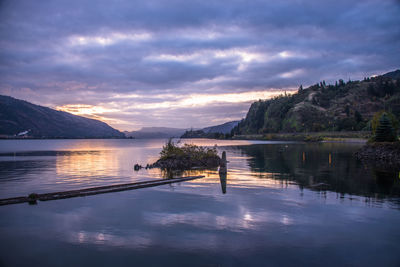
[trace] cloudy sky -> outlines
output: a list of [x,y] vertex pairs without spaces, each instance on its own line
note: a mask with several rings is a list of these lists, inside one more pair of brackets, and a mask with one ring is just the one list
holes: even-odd
[[209,126],[244,117],[252,101],[269,97],[323,80],[333,82],[338,79],[356,79],[393,70],[400,67],[400,0],[307,0],[222,1],[160,0],[133,1],[129,0],[50,0],[0,0],[0,94],[8,95],[42,105],[100,119],[121,130],[134,130],[144,126],[197,127]]

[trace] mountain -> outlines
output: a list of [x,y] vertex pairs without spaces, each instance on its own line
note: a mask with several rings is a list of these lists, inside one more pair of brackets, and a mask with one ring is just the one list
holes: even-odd
[[398,70],[397,70],[384,74],[383,76],[388,78],[395,79],[400,79],[400,69]]
[[132,137],[138,139],[146,139],[159,138],[163,138],[180,137],[187,129],[174,128],[162,127],[143,127],[143,128],[137,131],[125,132],[126,137]]
[[271,99],[254,102],[251,106],[245,118],[232,130],[232,134],[239,135],[253,134],[276,133],[334,131],[343,131],[365,130],[370,129],[370,121],[373,115],[378,111],[386,109],[391,112],[400,119],[400,70],[382,75],[364,79],[363,81],[351,81],[345,82],[341,79],[333,85],[328,85],[323,81],[304,89],[300,86],[298,92],[291,95],[283,95]]
[[65,112],[33,104],[26,101],[20,100],[7,96],[0,95],[0,135],[14,136],[15,135],[25,135],[37,138],[121,138],[125,135],[103,122],[78,116]]
[[182,138],[224,138],[227,136],[225,135],[230,135],[231,131],[234,127],[238,125],[239,121],[232,121],[220,125],[212,126],[204,128],[199,130],[195,130],[191,129],[191,130],[185,132],[181,137]]
[[230,133],[233,127],[237,125],[239,121],[232,121],[219,125],[207,127],[203,129],[199,130],[174,128],[162,127],[144,127],[137,131],[125,132],[126,137],[132,137],[138,139],[166,138],[177,137],[181,137],[185,138],[186,133],[200,133],[205,136],[195,136],[198,137],[208,137],[205,135],[210,135],[214,136],[215,133],[224,133],[222,134]]
[[225,134],[230,133],[233,128],[240,122],[238,121],[230,121],[232,122],[227,122],[223,124],[214,126],[207,127],[202,129],[203,132],[206,133],[221,133]]

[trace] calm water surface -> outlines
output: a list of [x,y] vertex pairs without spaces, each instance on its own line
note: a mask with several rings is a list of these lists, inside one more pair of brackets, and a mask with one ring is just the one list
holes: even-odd
[[[205,178],[181,183],[137,190],[46,202],[40,202],[36,205],[20,204],[0,207],[0,266],[245,266],[400,266],[400,180],[399,171],[363,164],[351,156],[362,145],[333,143],[311,144],[269,142],[198,140],[185,140],[185,142],[211,146],[217,143],[219,152],[226,151],[229,162],[227,177],[219,177],[217,170],[187,172],[183,175],[204,174]],[[130,182],[158,179],[165,175],[159,169],[132,171],[135,163],[143,164],[155,162],[165,140],[0,140],[0,198],[28,195],[33,192],[40,193]]]

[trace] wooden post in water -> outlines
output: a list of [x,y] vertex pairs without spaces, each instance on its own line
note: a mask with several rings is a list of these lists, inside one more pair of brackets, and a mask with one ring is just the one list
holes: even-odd
[[222,156],[221,163],[220,161],[219,173],[222,174],[226,174],[227,172],[227,166],[226,153],[227,152],[223,151]]
[[227,152],[223,151],[222,156],[220,163],[219,172],[220,180],[223,194],[227,193],[226,192],[226,188],[227,172],[227,166],[226,153]]

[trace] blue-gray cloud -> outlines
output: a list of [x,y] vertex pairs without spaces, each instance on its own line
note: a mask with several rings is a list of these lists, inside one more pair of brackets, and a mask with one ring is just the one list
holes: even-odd
[[[400,55],[400,2],[395,0],[321,1],[314,0],[256,1],[188,1],[182,0],[160,1],[83,1],[54,1],[2,0],[0,6],[0,93],[22,98],[36,103],[53,106],[72,104],[83,104],[116,106],[115,95],[135,94],[141,97],[129,99],[131,106],[138,106],[142,103],[158,104],[173,101],[176,96],[196,94],[218,94],[250,92],[263,90],[296,88],[299,84],[308,85],[322,80],[333,81],[340,78],[359,78],[399,68]],[[161,125],[169,115],[175,119],[166,124],[177,127],[200,126],[206,125],[192,125],[193,119],[201,111],[207,119],[199,119],[199,124],[207,124],[213,116],[235,118],[243,116],[248,104],[247,100],[242,103],[233,103],[221,110],[215,102],[207,108],[194,106],[168,109],[165,105],[161,118],[149,116],[149,110],[136,109],[135,113],[123,112],[110,114],[108,118],[123,119],[125,129],[132,121],[131,126]],[[166,96],[151,99],[152,95]]]

